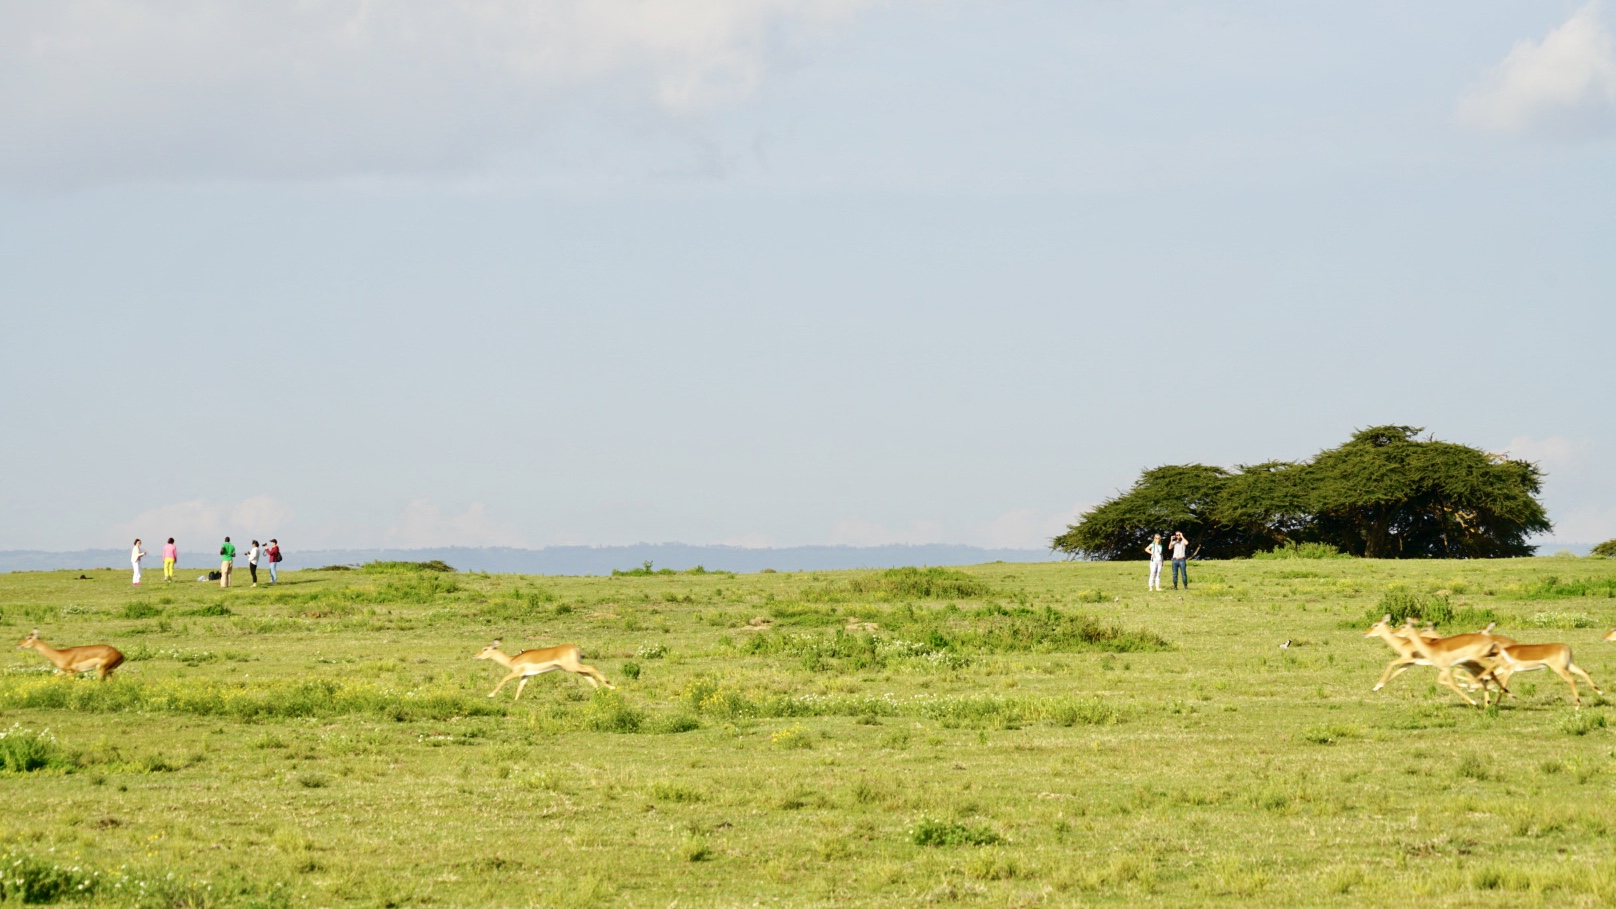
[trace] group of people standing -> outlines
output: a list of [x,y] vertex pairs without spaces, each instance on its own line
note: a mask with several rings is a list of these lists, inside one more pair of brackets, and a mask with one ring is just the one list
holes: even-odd
[[[1180,531],[1174,531],[1168,544],[1171,549],[1172,575],[1173,589],[1178,589],[1181,574],[1185,590],[1189,585],[1187,566],[1188,541]],[[1162,591],[1161,578],[1164,551],[1160,534],[1155,534],[1150,544],[1145,547],[1150,559],[1150,569],[1147,589],[1151,591]]]
[[[272,538],[266,545],[261,546],[258,540],[253,540],[247,555],[252,587],[258,587],[257,571],[261,559],[267,562],[270,585],[277,583],[277,565],[283,560],[278,540]],[[219,578],[221,588],[229,587],[238,550],[227,535],[219,551],[221,562]],[[177,561],[177,544],[172,536],[163,547],[163,566],[165,582],[173,582]],[[147,555],[142,546],[142,541],[136,538],[131,553],[134,586],[141,586],[142,570],[141,560]]]

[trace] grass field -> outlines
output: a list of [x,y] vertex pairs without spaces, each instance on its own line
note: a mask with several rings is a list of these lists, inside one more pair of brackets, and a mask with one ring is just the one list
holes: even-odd
[[[1516,698],[1489,712],[1466,707],[1421,667],[1370,693],[1391,651],[1361,632],[1385,610],[1443,613],[1456,631],[1491,622],[1520,641],[1567,641],[1597,682],[1616,686],[1616,646],[1599,640],[1616,621],[1616,560],[1551,558],[1494,562],[1254,561],[1196,564],[1192,590],[1146,595],[1143,564],[992,564],[954,571],[650,574],[606,579],[449,574],[408,570],[284,572],[281,586],[224,590],[194,581],[130,588],[125,571],[0,574],[0,623],[15,642],[36,626],[51,645],[113,643],[129,658],[109,682],[53,678],[39,654],[10,648],[0,664],[0,900],[118,906],[642,906],[1177,905],[1596,906],[1616,903],[1616,725],[1608,701],[1588,691],[1579,714],[1560,680],[1541,672],[1516,676]],[[575,641],[620,690],[600,693],[559,672],[533,680],[522,700],[484,698],[503,670],[470,656],[497,636],[509,651]]]

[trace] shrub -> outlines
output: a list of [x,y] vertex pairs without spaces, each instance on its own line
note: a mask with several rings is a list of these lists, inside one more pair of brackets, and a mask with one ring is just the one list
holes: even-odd
[[625,662],[620,666],[620,671],[623,676],[631,680],[637,680],[640,676],[641,672],[641,668],[636,662]]
[[149,603],[136,601],[124,605],[121,616],[130,619],[143,619],[161,616],[163,612],[162,607]]
[[1389,613],[1392,625],[1400,624],[1409,618],[1432,623],[1439,626],[1457,626],[1465,628],[1480,628],[1489,623],[1500,621],[1500,616],[1491,609],[1467,607],[1454,607],[1446,596],[1436,595],[1425,596],[1405,591],[1396,590],[1385,593],[1378,605],[1366,611],[1365,620],[1372,623]]
[[1599,544],[1591,549],[1590,555],[1608,558],[1616,558],[1616,539],[1612,539]]
[[851,595],[888,600],[937,599],[978,599],[991,595],[995,590],[980,579],[959,570],[937,567],[904,567],[887,570],[874,577],[855,578],[845,584],[808,589],[801,594],[804,600],[820,602],[839,602]]
[[654,569],[654,562],[647,560],[638,568],[626,570],[613,569],[611,573],[612,577],[649,577],[661,575],[668,576],[677,574],[673,569]]
[[927,847],[956,846],[991,846],[1004,842],[1003,837],[987,827],[967,825],[955,822],[946,822],[924,817],[907,832],[913,845]]
[[70,868],[47,862],[34,856],[8,851],[0,856],[0,903],[39,904],[53,904],[69,900],[91,898],[98,882],[96,875],[82,873],[78,868]]
[[10,729],[0,732],[0,773],[17,774],[49,770],[70,770],[74,765],[52,735],[47,730],[38,732],[13,724]]
[[601,689],[594,692],[583,717],[584,726],[593,731],[629,734],[639,732],[645,724],[645,718],[643,713],[629,706],[616,691]]
[[812,747],[812,740],[808,728],[799,723],[772,733],[770,737],[771,743],[778,747],[807,749]]
[[1318,542],[1288,542],[1269,551],[1256,552],[1251,555],[1252,560],[1304,559],[1349,559],[1355,557],[1350,553],[1344,552],[1330,544]]
[[376,560],[364,564],[358,569],[364,573],[377,574],[384,574],[406,572],[454,573],[457,569],[440,560],[418,561],[392,561]]

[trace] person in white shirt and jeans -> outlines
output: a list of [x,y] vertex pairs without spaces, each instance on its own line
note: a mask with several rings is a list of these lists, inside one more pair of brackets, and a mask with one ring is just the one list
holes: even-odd
[[1180,573],[1182,574],[1184,587],[1187,591],[1189,584],[1187,568],[1187,540],[1181,532],[1175,531],[1172,536],[1170,543],[1172,554],[1172,575],[1173,589],[1178,589]]
[[1151,543],[1145,547],[1150,559],[1150,565],[1149,578],[1147,586],[1147,591],[1161,591],[1160,580],[1163,563],[1163,550],[1160,534],[1155,534]]

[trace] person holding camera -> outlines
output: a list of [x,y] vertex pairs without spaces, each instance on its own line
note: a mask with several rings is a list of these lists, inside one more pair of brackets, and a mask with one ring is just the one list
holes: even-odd
[[1179,586],[1179,578],[1182,573],[1184,589],[1188,589],[1189,583],[1187,568],[1187,550],[1188,542],[1183,533],[1175,530],[1170,541],[1170,546],[1172,553],[1172,575],[1173,589],[1177,590]]
[[269,584],[274,586],[277,582],[277,571],[278,563],[282,561],[282,557],[278,541],[272,538],[265,551],[268,560]]

